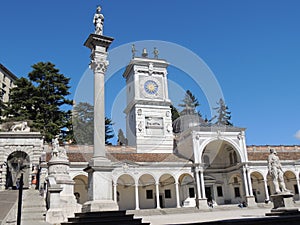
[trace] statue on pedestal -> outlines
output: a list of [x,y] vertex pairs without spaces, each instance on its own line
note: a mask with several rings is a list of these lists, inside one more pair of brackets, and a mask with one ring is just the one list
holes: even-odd
[[287,190],[285,185],[283,176],[283,172],[279,158],[275,149],[270,149],[270,154],[268,158],[268,170],[271,177],[272,177],[273,183],[275,187],[275,193],[278,194],[282,192],[289,192],[291,191]]
[[99,13],[101,12],[101,8],[102,7],[98,6],[95,14],[93,20],[93,22],[95,26],[95,34],[97,34],[102,35],[103,33],[103,28],[104,18],[103,14]]

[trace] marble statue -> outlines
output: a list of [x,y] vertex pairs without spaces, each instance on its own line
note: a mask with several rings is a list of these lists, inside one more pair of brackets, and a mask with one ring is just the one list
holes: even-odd
[[135,47],[135,44],[132,44],[132,58],[135,58],[136,51],[137,51]]
[[272,178],[273,183],[275,188],[275,193],[278,194],[282,192],[289,192],[291,191],[287,190],[284,182],[283,172],[279,158],[275,149],[270,149],[270,154],[268,158],[268,169],[269,173]]
[[56,157],[60,156],[58,155],[59,151],[59,145],[58,136],[55,136],[54,140],[53,138],[52,141],[52,148],[53,146],[52,152],[52,156]]
[[103,28],[104,18],[103,14],[99,13],[101,12],[101,8],[102,7],[98,6],[95,14],[93,20],[94,26],[95,24],[95,34],[102,35],[103,33]]
[[158,49],[155,47],[154,46],[154,51],[153,52],[155,60],[156,59],[158,59],[159,53]]
[[28,132],[30,131],[30,127],[28,125],[26,121],[21,121],[23,122],[18,122],[13,125],[10,129],[12,130],[10,131],[16,132],[18,131],[23,132]]

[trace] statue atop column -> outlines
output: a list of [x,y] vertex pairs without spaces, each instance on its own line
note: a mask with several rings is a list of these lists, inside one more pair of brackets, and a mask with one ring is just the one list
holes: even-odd
[[273,183],[275,188],[275,193],[278,194],[282,192],[289,192],[291,191],[287,190],[284,182],[283,172],[279,158],[275,149],[270,149],[270,154],[268,158],[268,169],[269,173],[272,178]]
[[54,158],[67,159],[66,149],[64,147],[60,147],[58,137],[59,139],[59,135],[56,135],[54,139],[52,139],[52,155]]
[[101,12],[101,6],[98,6],[95,14],[93,20],[93,22],[95,26],[95,34],[102,35],[103,33],[103,28],[104,18],[103,14],[99,13]]

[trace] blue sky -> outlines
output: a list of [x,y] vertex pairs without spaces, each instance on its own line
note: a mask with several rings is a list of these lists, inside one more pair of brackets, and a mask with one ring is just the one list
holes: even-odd
[[[291,145],[300,144],[300,140],[294,137],[300,127],[300,106],[299,102],[300,90],[299,86],[300,82],[300,2],[296,0],[198,0],[166,0],[162,1],[154,0],[149,1],[133,0],[124,1],[118,0],[85,0],[44,1],[38,0],[18,1],[1,1],[0,25],[1,29],[0,46],[0,62],[18,76],[26,76],[31,70],[31,65],[40,61],[52,61],[62,73],[71,78],[72,99],[80,80],[88,67],[90,50],[82,45],[89,34],[93,32],[92,18],[97,5],[101,3],[105,17],[104,34],[116,38],[109,49],[113,50],[125,44],[148,40],[156,40],[174,43],[187,49],[199,56],[208,66],[219,83],[228,106],[232,114],[232,121],[234,125],[247,128],[246,132],[248,145]],[[186,74],[176,67],[170,66],[168,78],[183,90],[190,89],[197,97],[202,105],[198,108],[204,116],[210,116],[208,101],[203,90],[189,80],[184,78]],[[106,107],[108,117],[116,105],[118,94],[125,85],[121,70],[107,82]],[[166,52],[159,51],[161,57],[167,56]],[[131,56],[130,48],[128,54],[128,63]],[[178,89],[172,88],[173,93]],[[175,103],[179,99],[172,99]],[[117,110],[122,112],[123,108]]]

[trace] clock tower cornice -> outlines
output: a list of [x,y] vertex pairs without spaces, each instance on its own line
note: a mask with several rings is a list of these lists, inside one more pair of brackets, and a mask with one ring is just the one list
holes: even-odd
[[166,69],[169,65],[170,63],[163,59],[144,58],[140,57],[134,57],[127,66],[123,74],[123,77],[127,79],[130,74],[131,71],[134,70],[139,73],[149,73],[149,75],[160,75],[165,76],[166,74]]

